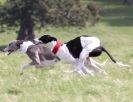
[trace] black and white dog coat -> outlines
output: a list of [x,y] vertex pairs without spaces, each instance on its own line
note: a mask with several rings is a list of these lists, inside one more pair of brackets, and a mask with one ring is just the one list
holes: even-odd
[[[103,51],[107,53],[107,54],[111,59],[114,63],[124,66],[128,66],[129,65],[124,65],[117,62],[116,62],[106,49],[100,45],[100,41],[97,37],[89,36],[85,35],[77,37],[76,38],[69,41],[65,43],[63,43],[61,44],[56,38],[49,35],[43,35],[43,36],[38,39],[42,42],[42,43],[47,45],[53,52],[57,56],[62,60],[73,65],[77,71],[81,74],[81,70],[83,72],[85,68],[84,64],[86,60],[86,58],[91,57],[96,57],[100,55]],[[56,50],[56,51],[53,50],[57,49]]]

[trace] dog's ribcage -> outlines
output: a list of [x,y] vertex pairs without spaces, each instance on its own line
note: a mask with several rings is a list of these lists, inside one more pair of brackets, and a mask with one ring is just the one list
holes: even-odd
[[88,37],[80,36],[82,37],[78,37],[68,42],[67,43],[62,45],[57,54],[57,56],[58,56],[66,62],[71,63],[76,63],[74,62],[80,58],[80,57],[84,56],[88,57],[89,53],[94,49],[95,49],[95,48],[100,46],[100,42],[98,38],[94,37]]
[[72,53],[71,55],[67,47],[66,48],[66,44],[63,44],[59,50],[57,54],[57,56],[65,62],[67,63],[71,63],[75,62],[76,59],[72,56]]

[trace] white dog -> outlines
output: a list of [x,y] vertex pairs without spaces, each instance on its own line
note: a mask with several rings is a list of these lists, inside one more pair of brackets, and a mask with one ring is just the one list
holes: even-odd
[[89,58],[91,57],[95,57],[99,56],[103,52],[107,53],[111,60],[118,65],[127,67],[131,67],[128,65],[126,65],[118,62],[114,60],[114,59],[109,53],[102,45],[101,47],[100,40],[98,38],[91,36],[84,35],[82,36],[76,37],[76,38],[71,40],[66,43],[62,43],[56,39],[56,38],[49,35],[43,35],[43,36],[38,39],[38,40],[44,44],[46,44],[52,51],[52,52],[62,60],[73,65],[75,69],[80,75],[85,75],[83,74],[88,73],[92,75],[94,74],[89,70],[87,69],[85,65],[86,61],[93,67],[98,70],[102,70],[96,65],[97,63],[93,60]]

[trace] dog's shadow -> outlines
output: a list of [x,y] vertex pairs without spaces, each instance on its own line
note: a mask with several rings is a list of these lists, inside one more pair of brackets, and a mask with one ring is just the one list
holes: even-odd
[[7,46],[5,45],[0,45],[0,52],[3,52],[3,49]]

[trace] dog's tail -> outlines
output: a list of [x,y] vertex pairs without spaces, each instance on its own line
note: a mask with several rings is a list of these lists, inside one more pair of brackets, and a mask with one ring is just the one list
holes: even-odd
[[103,50],[110,58],[113,62],[120,66],[125,67],[131,67],[131,66],[127,64],[123,64],[122,62],[117,62],[107,50],[103,47],[100,48],[102,48],[102,52]]
[[107,50],[103,47],[100,48],[102,48],[102,52],[103,50],[110,58],[114,63],[118,63],[117,62]]

